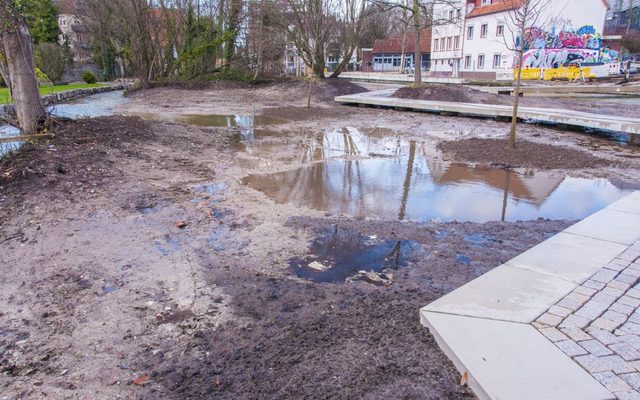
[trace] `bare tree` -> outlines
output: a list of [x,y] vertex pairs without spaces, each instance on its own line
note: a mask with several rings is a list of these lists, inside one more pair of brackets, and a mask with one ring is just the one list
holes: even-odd
[[40,97],[37,79],[35,73],[34,59],[31,38],[27,25],[12,0],[0,0],[0,39],[2,47],[2,74],[9,87],[15,106],[20,127],[25,134],[33,134],[37,132],[44,121],[46,116],[45,110]]
[[341,60],[331,75],[331,79],[337,77],[347,67],[353,56],[354,52],[359,45],[364,25],[367,2],[366,0],[341,0],[341,9],[338,13],[340,20],[340,24],[343,25],[342,49]]
[[40,70],[46,74],[49,79],[54,85],[60,81],[64,75],[65,69],[69,62],[69,58],[62,47],[53,43],[41,43],[36,46],[36,64]]
[[526,48],[525,44],[530,42],[531,38],[531,28],[540,28],[548,22],[544,20],[544,16],[549,14],[547,8],[551,5],[551,0],[509,0],[512,4],[514,8],[507,12],[507,26],[508,30],[511,34],[509,38],[505,34],[505,44],[508,49],[515,52],[517,59],[517,66],[515,96],[513,107],[512,117],[509,140],[509,148],[516,148],[516,134],[522,70],[522,65],[524,54]]

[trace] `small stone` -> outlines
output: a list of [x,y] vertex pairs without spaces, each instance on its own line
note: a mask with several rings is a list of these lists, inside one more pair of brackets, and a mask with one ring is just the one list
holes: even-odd
[[615,311],[609,310],[604,313],[602,317],[606,319],[616,323],[619,325],[623,323],[628,319],[627,315]]
[[620,375],[620,379],[621,378],[632,387],[636,390],[640,390],[640,373],[636,372],[625,374]]
[[616,344],[609,345],[609,348],[621,356],[624,360],[629,361],[633,361],[640,360],[640,353],[634,347],[627,343],[620,343]]
[[548,312],[552,314],[563,318],[566,317],[572,313],[572,310],[561,306],[555,305],[553,307],[552,305]]
[[591,321],[583,317],[578,316],[574,314],[572,314],[563,320],[563,321],[560,325],[561,328],[571,328],[573,327],[581,329],[585,328],[589,323]]
[[596,356],[606,356],[614,353],[597,340],[589,340],[583,341],[578,343],[580,346],[590,353]]
[[546,327],[548,328],[544,328],[540,329],[540,332],[552,342],[556,342],[564,340],[569,340],[569,338],[562,332],[554,327]]
[[582,330],[576,327],[566,327],[560,329],[563,334],[567,336],[573,340],[578,342],[580,341],[589,340],[593,338]]
[[619,326],[620,326],[620,323],[616,322],[603,318],[597,318],[592,324],[592,326],[612,332]]
[[640,325],[636,324],[632,322],[627,322],[621,326],[619,330],[626,333],[631,334],[640,335]]
[[634,276],[627,274],[623,272],[615,278],[615,281],[620,282],[622,282],[627,284],[632,285],[636,284],[638,280],[638,276]]
[[607,285],[608,288],[611,287],[622,291],[626,291],[630,288],[632,284],[631,283],[627,283],[617,280],[619,278],[616,278],[616,280],[609,282]]
[[605,345],[611,345],[609,344],[619,343],[621,339],[610,332],[596,327],[591,326],[587,330],[589,334],[598,340]]
[[604,372],[598,372],[593,374],[594,378],[597,380],[611,392],[615,392],[627,390],[630,390],[631,388],[628,384],[615,374],[611,371],[606,371]]
[[640,299],[637,299],[627,295],[623,295],[618,301],[618,303],[630,306],[634,308],[636,308],[640,307]]
[[583,286],[597,290],[602,290],[606,285],[605,283],[592,280],[587,280],[583,285]]
[[563,341],[559,341],[554,344],[561,349],[564,353],[571,357],[579,356],[588,354],[587,351],[575,342],[571,340],[567,340]]
[[542,315],[536,320],[536,322],[549,326],[555,326],[559,325],[562,321],[562,318],[555,315],[548,313],[546,313]]
[[607,283],[614,279],[614,278],[618,273],[617,271],[611,270],[604,268],[594,274],[590,279],[591,280],[604,283],[606,284]]
[[597,290],[584,286],[579,286],[574,289],[574,290],[576,293],[584,295],[589,297],[594,295],[597,291]]
[[610,307],[610,310],[613,311],[621,313],[628,316],[632,314],[635,310],[634,307],[617,302]]

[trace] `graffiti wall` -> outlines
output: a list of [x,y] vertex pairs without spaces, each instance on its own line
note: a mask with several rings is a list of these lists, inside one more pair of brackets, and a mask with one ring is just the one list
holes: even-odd
[[[602,50],[602,35],[596,32],[593,26],[587,25],[576,29],[566,28],[558,29],[554,27],[548,32],[538,28],[531,28],[526,32],[523,45],[525,50],[523,61],[523,68],[557,68],[567,64],[576,62],[585,63],[610,62],[616,55]],[[519,46],[522,39],[518,37],[517,46]]]

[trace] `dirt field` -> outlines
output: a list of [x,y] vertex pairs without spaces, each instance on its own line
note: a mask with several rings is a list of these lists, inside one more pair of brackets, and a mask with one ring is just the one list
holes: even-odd
[[[348,126],[394,132],[404,138],[418,138],[434,149],[444,140],[504,138],[508,127],[502,122],[337,106],[329,100],[336,94],[360,89],[354,86],[321,84],[315,88],[312,111],[305,109],[307,86],[288,82],[257,87],[160,88],[134,93],[128,112],[262,114],[286,120],[256,141],[275,148],[249,163],[238,142],[239,127],[200,127],[115,116],[59,123],[55,138],[33,144],[0,162],[0,399],[325,399],[454,399],[473,398],[448,359],[440,352],[428,330],[419,324],[418,309],[569,226],[573,221],[534,220],[526,222],[403,222],[351,217],[275,201],[241,183],[245,175],[299,168],[299,132]],[[345,247],[372,238],[411,245],[404,267],[384,271],[383,285],[366,279],[317,283],[295,276],[289,259],[313,256],[313,242],[335,231]],[[580,155],[599,164],[580,164],[569,173],[577,177],[603,177],[632,184],[639,182],[640,151],[595,136],[522,124],[519,140],[554,146],[559,155]],[[567,175],[564,165],[543,162],[538,167]]]

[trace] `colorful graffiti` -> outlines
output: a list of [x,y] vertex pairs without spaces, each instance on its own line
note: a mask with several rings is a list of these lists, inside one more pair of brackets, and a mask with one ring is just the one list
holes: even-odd
[[[570,63],[593,63],[601,61],[602,36],[590,25],[585,25],[576,30],[566,28],[560,29],[554,27],[548,32],[538,28],[531,28],[525,33],[524,48],[523,68],[557,68]],[[522,41],[519,37],[516,43],[519,47]],[[608,53],[606,59],[613,55]]]

